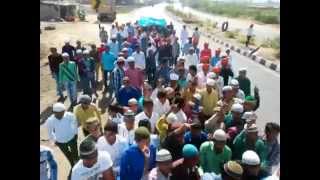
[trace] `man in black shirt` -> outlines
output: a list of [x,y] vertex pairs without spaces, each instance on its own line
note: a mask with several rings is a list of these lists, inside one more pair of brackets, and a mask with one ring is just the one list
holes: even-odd
[[62,48],[62,53],[66,53],[65,52],[69,54],[69,57],[72,62],[74,60],[75,50],[76,52],[75,46],[74,48],[71,44],[70,46],[70,42],[71,41],[67,40],[66,39],[65,44]]
[[48,57],[50,70],[51,72],[52,78],[55,79],[56,83],[56,87],[57,95],[58,97],[59,95],[61,100],[63,97],[63,92],[62,88],[59,84],[58,82],[59,68],[59,64],[63,62],[63,58],[62,58],[61,54],[57,53],[57,48],[52,47],[50,50],[51,54]]

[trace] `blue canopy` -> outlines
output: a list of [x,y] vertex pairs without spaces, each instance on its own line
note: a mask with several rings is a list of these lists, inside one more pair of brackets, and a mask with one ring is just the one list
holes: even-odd
[[139,19],[138,24],[143,27],[154,26],[158,26],[165,27],[166,25],[166,20],[164,19],[158,19],[150,17],[143,17]]

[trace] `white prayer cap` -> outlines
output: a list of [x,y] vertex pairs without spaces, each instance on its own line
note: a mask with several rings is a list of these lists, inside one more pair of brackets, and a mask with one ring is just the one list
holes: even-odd
[[65,52],[65,53],[62,54],[63,57],[69,57],[69,54]]
[[82,54],[82,50],[81,49],[77,49],[76,52],[76,54]]
[[198,93],[196,93],[192,96],[198,100],[201,100],[201,95]]
[[247,127],[245,129],[247,133],[254,133],[259,131],[257,125],[255,124],[251,124],[248,128],[248,124]]
[[242,119],[246,119],[244,120],[251,122],[249,121],[256,120],[257,119],[257,115],[252,111],[248,112],[245,112],[242,117]]
[[235,104],[233,104],[231,108],[231,111],[234,112],[242,113],[244,109],[242,105],[237,103]]
[[135,61],[134,57],[131,56],[127,58],[127,62],[135,62]]
[[242,156],[242,163],[246,165],[250,165],[255,166],[260,164],[260,159],[256,152],[255,152],[251,150],[247,150],[249,151],[245,151]]
[[171,161],[172,159],[171,153],[167,150],[166,149],[162,149],[156,153],[156,162],[162,162]]
[[216,78],[217,74],[216,76],[216,73],[212,72],[209,72],[207,75],[208,78],[212,79]]
[[209,86],[215,86],[215,82],[216,84],[215,80],[208,78],[207,79],[206,84]]
[[53,112],[61,112],[65,111],[66,107],[65,109],[65,105],[59,102],[60,103],[55,103],[53,106]]
[[167,116],[166,120],[169,124],[170,122],[170,124],[178,121],[177,116],[173,113],[172,112]]
[[131,98],[130,100],[129,98],[128,104],[138,104],[137,100],[135,98]]
[[70,43],[70,39],[65,39],[64,43]]
[[174,92],[174,89],[171,87],[166,87],[165,89],[166,93],[170,94]]
[[239,85],[239,84],[238,80],[234,79],[233,78],[230,82],[230,85],[234,87],[240,86]]
[[228,91],[232,91],[232,87],[230,86],[224,86],[222,90],[223,92]]
[[89,49],[88,51],[87,49],[83,51],[83,54],[87,54],[88,56],[89,52]]
[[227,139],[226,133],[223,131],[225,130],[219,129],[215,131],[213,135],[213,138],[218,141],[226,141]]
[[171,73],[170,76],[170,80],[177,81],[179,79],[179,75],[178,75],[175,73]]
[[128,51],[128,48],[124,47],[124,49],[123,47],[121,51]]

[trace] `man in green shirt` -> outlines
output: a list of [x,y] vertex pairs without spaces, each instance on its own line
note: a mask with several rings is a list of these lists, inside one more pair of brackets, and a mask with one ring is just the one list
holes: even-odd
[[242,156],[245,151],[250,150],[255,151],[258,155],[261,161],[261,166],[264,167],[267,165],[267,148],[262,140],[258,138],[258,129],[256,125],[257,124],[252,124],[252,125],[248,127],[238,135],[237,136],[234,140],[233,145],[233,159],[237,160],[241,160]]
[[75,63],[71,61],[70,61],[68,53],[63,53],[62,55],[64,60],[59,66],[59,84],[63,85],[67,91],[69,98],[70,98],[71,106],[73,106],[76,104],[77,98],[77,81],[79,80],[77,67]]
[[245,96],[250,96],[251,94],[251,83],[249,79],[246,75],[247,71],[246,68],[243,68],[239,69],[239,76],[235,79],[237,79],[239,83],[240,89],[244,92]]
[[230,160],[231,160],[232,153],[231,150],[226,144],[227,137],[225,132],[221,129],[219,129],[214,132],[213,139],[213,141],[208,141],[203,143],[200,148],[200,170],[199,170],[201,174],[204,173],[209,172],[209,173],[213,172],[216,174],[220,174],[222,169],[223,165],[224,164]]

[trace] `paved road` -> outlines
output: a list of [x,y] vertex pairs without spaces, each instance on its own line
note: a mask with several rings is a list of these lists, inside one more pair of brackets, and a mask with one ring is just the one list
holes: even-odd
[[[280,74],[276,72],[272,71],[257,63],[253,61],[248,58],[238,54],[236,52],[232,52],[234,60],[233,64],[237,75],[237,70],[242,67],[248,67],[248,75],[252,82],[252,88],[256,85],[260,88],[261,102],[260,108],[257,110],[257,114],[259,117],[257,123],[261,131],[264,127],[265,123],[270,121],[280,123]],[[177,31],[177,35],[179,35],[181,30],[182,24],[178,22],[174,18],[167,14],[164,8],[166,6],[163,4],[159,4],[153,7],[150,6],[141,8],[137,10],[129,15],[135,20],[141,17],[141,11],[144,16],[155,16],[161,18],[165,18],[168,22],[172,21]],[[200,41],[200,46],[202,47],[203,42],[206,41],[210,42],[211,48],[216,48],[220,47],[224,49],[221,45],[214,43],[207,39],[202,38]],[[189,32],[191,35],[191,30]]]

